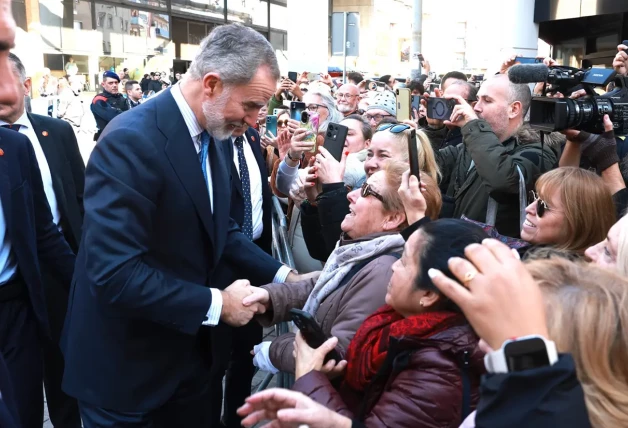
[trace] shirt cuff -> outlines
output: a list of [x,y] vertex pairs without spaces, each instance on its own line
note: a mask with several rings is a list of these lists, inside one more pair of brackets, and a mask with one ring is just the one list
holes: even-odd
[[273,279],[273,283],[283,283],[285,282],[288,275],[292,270],[287,266],[283,265],[285,266],[280,267],[275,276]]
[[201,325],[208,326],[215,326],[219,323],[220,317],[222,311],[223,301],[221,293],[218,289],[211,288],[210,291],[211,291],[212,301],[209,309],[207,313],[206,318]]

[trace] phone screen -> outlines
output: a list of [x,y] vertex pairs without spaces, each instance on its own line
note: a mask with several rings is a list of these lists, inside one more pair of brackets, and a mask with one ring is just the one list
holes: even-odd
[[301,121],[301,115],[302,113],[305,109],[305,103],[301,102],[291,102],[290,107],[290,118],[294,120]]
[[288,79],[289,79],[294,83],[296,83],[297,79],[297,73],[295,72],[289,72],[288,75]]

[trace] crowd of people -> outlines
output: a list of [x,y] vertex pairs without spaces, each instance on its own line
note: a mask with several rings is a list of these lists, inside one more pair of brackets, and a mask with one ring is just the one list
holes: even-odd
[[[0,427],[42,427],[45,388],[51,423],[56,427],[251,427],[265,421],[272,427],[618,427],[628,425],[628,236],[625,139],[613,133],[612,113],[600,119],[601,135],[574,129],[542,135],[529,124],[529,108],[538,88],[511,82],[507,74],[518,58],[508,58],[497,73],[483,81],[453,70],[438,77],[429,71],[418,79],[370,78],[350,72],[346,84],[325,74],[282,77],[273,48],[261,34],[238,23],[217,27],[204,39],[188,71],[165,83],[156,72],[137,82],[107,71],[91,107],[98,125],[97,143],[85,168],[73,128],[77,113],[66,81],[58,82],[66,95],[59,119],[29,113],[25,104],[32,82],[20,59],[10,52],[16,32],[8,0],[0,0],[0,223]],[[289,242],[296,266],[285,266],[272,257],[274,197],[279,199],[289,220]],[[256,370],[294,375],[292,390],[273,388],[251,395],[251,383]],[[263,328],[296,319],[312,324],[263,341]],[[451,116],[435,120],[426,109],[432,97],[454,100]],[[618,76],[628,76],[628,46],[619,45],[613,66]],[[347,136],[339,154],[329,141],[342,126]],[[416,96],[413,108],[400,108],[399,89]],[[160,94],[143,101],[146,90]],[[566,97],[583,97],[576,89]]]

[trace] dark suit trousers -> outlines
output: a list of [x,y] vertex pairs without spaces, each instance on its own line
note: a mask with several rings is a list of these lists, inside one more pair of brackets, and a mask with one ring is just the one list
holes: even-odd
[[81,428],[81,422],[77,401],[63,392],[61,386],[64,368],[64,359],[59,344],[65,318],[69,297],[65,288],[49,273],[44,272],[43,279],[52,340],[48,339],[43,341],[44,368],[44,381],[48,410],[51,422],[55,428]]
[[203,375],[196,374],[181,384],[177,392],[165,405],[151,412],[120,412],[96,407],[84,402],[79,401],[79,406],[84,428],[172,428],[176,427],[195,428],[207,428],[209,424],[209,416],[210,410],[208,404],[210,399],[206,373],[204,370]]
[[251,385],[255,370],[252,362],[254,358],[250,353],[254,346],[262,341],[263,329],[257,322],[251,321],[248,325],[238,328],[234,328],[224,324],[220,324],[212,329],[212,343],[220,346],[212,346],[213,360],[210,377],[211,393],[211,423],[210,428],[219,428],[221,421],[220,417],[222,408],[223,388],[222,380],[226,372],[224,398],[224,417],[222,422],[229,428],[236,428],[241,427],[241,419],[236,412],[237,408],[243,405],[246,398],[251,395]]
[[[43,423],[43,365],[41,352],[40,335],[36,318],[30,304],[24,284],[24,290],[21,296],[7,300],[0,301],[0,351],[6,363],[13,387],[21,428],[41,428]],[[6,284],[2,287],[11,286]]]

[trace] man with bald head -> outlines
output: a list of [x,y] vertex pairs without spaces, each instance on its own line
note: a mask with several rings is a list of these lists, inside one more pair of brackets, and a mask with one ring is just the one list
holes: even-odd
[[346,117],[352,114],[356,114],[358,110],[359,97],[360,91],[357,85],[348,83],[341,86],[335,94],[337,109]]

